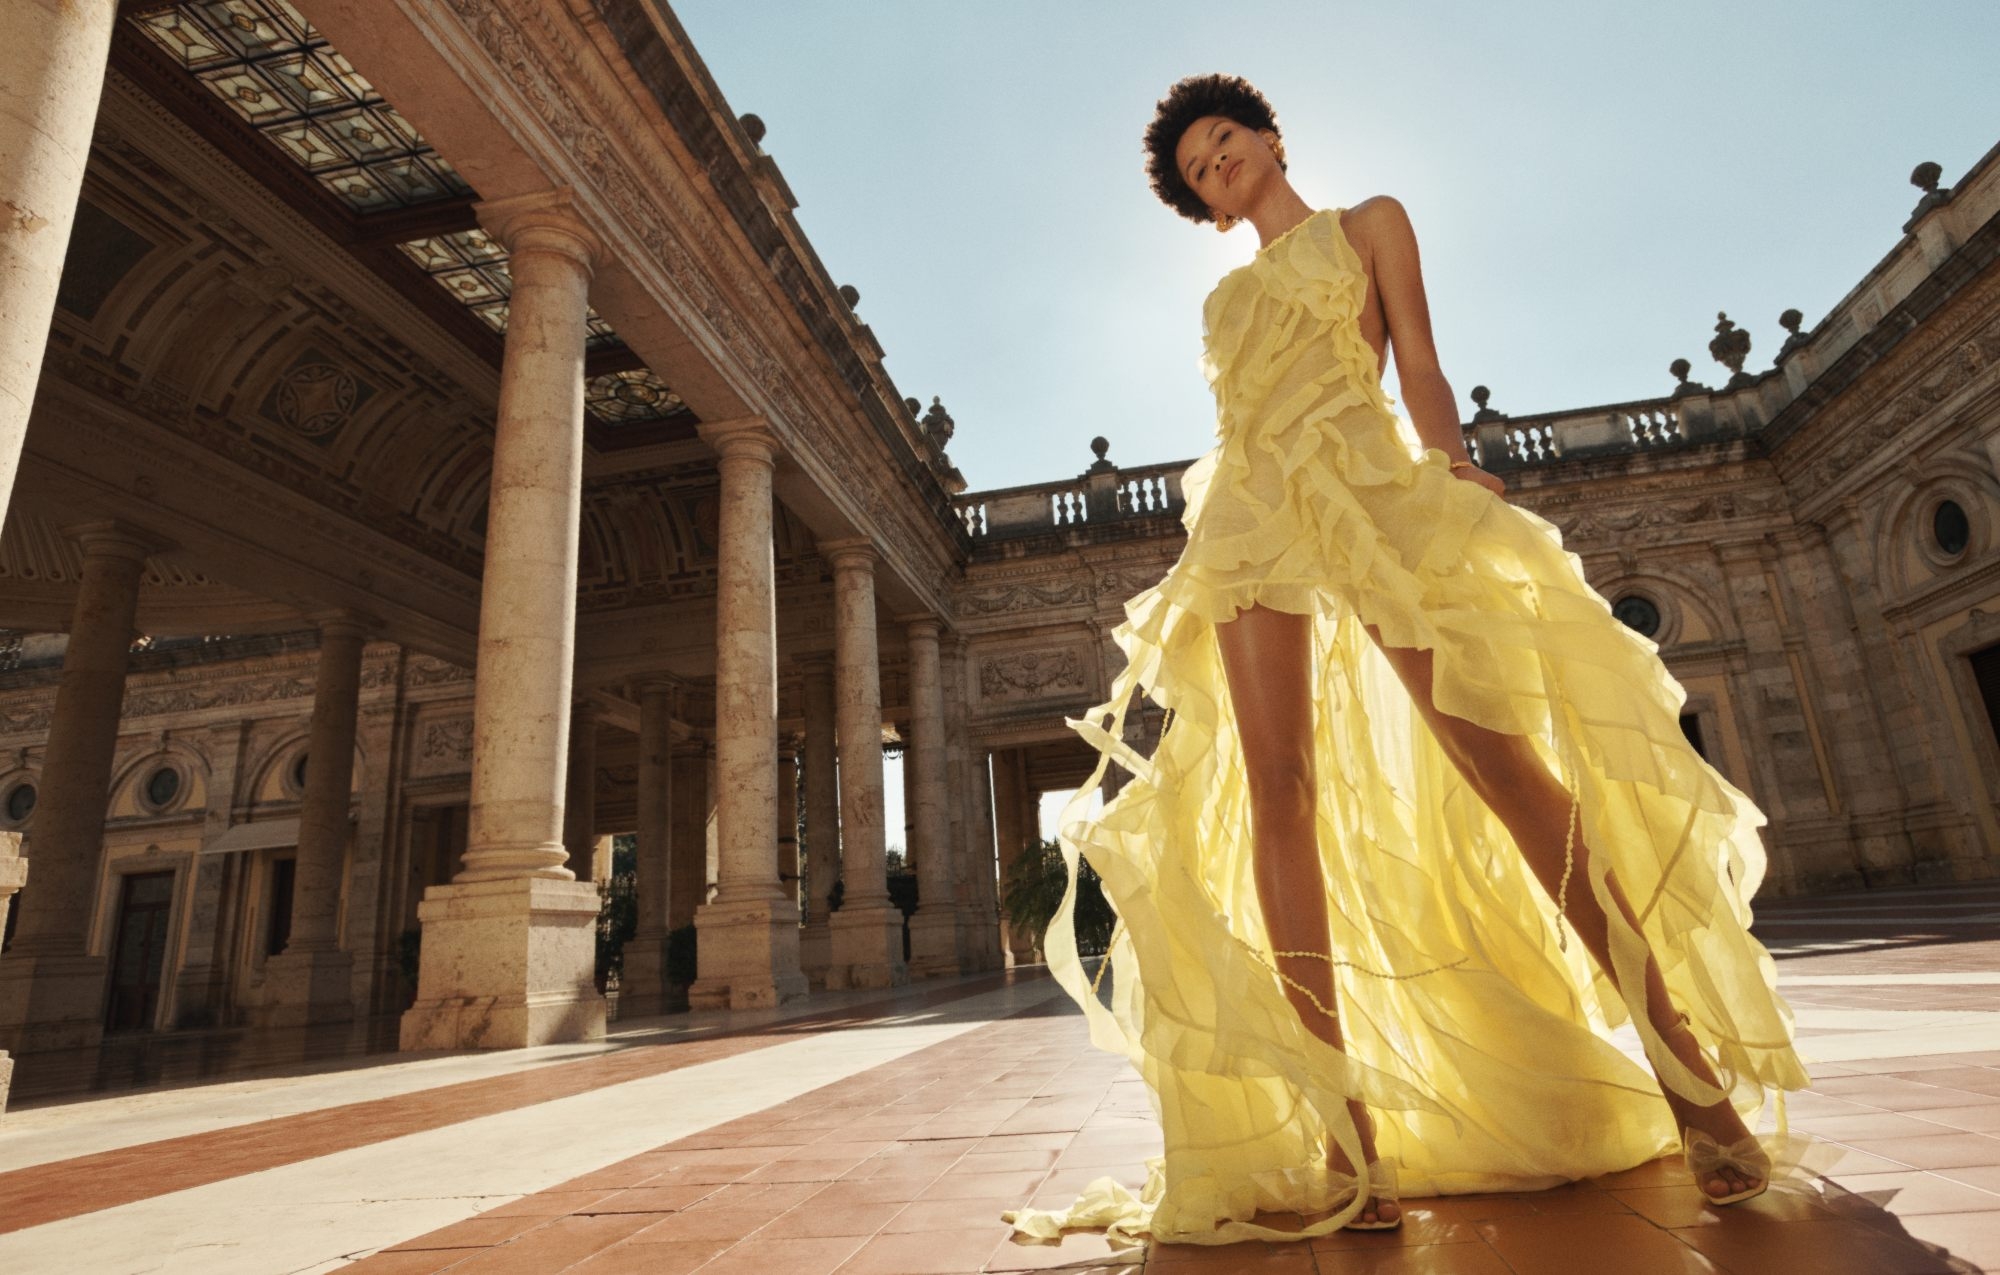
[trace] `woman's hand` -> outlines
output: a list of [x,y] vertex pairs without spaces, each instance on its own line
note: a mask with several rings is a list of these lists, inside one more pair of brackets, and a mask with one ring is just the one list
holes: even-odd
[[1505,492],[1505,485],[1502,479],[1473,465],[1458,465],[1450,471],[1456,476],[1475,483],[1504,498]]

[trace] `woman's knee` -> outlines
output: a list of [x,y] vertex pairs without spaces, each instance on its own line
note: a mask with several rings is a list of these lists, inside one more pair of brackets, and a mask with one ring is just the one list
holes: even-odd
[[1246,785],[1255,819],[1288,822],[1310,818],[1316,803],[1317,784],[1312,757],[1307,750],[1266,749],[1246,751]]

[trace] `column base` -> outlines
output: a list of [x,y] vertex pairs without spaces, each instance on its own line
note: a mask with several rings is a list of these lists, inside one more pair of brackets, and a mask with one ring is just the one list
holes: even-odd
[[688,1008],[687,987],[672,980],[668,973],[669,940],[663,932],[649,935],[636,935],[624,945],[618,995],[618,1014],[626,1019],[659,1015]]
[[929,914],[920,906],[910,921],[911,942],[910,977],[921,979],[956,976],[962,969],[959,948],[959,932],[955,909],[947,909],[940,915]]
[[810,920],[802,927],[800,941],[800,962],[812,990],[825,990],[828,968],[833,960],[831,930],[828,920],[824,917],[816,920]]
[[252,1015],[257,1026],[274,1027],[312,1026],[352,1021],[355,1016],[353,1005],[353,956],[339,950],[284,952],[267,960],[263,1003]]
[[882,988],[907,985],[911,975],[902,953],[903,913],[893,903],[884,903],[871,907],[848,905],[832,913],[829,919],[832,942],[832,960],[826,973],[828,989]]
[[597,888],[590,883],[532,876],[439,885],[428,889],[417,911],[423,931],[416,1002],[400,1019],[401,1050],[513,1048],[603,1038],[607,1008],[594,986],[595,927],[601,904]]
[[0,1048],[18,1054],[96,1047],[103,1039],[109,963],[105,957],[81,955],[43,956],[10,952],[0,963]]
[[689,1008],[771,1008],[807,996],[810,988],[799,964],[799,928],[796,904],[780,897],[739,901],[713,901],[696,907],[698,977],[688,990]]
[[971,904],[961,903],[956,910],[961,973],[982,972],[992,967],[983,949],[979,910]]

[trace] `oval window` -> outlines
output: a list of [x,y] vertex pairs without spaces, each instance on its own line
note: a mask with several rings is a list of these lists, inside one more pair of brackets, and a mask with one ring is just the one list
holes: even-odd
[[1647,598],[1636,594],[1625,596],[1614,605],[1613,612],[1616,619],[1643,635],[1651,637],[1659,631],[1661,620],[1657,607]]
[[305,786],[307,769],[308,755],[302,752],[293,765],[291,773],[291,781],[294,786],[302,790]]
[[24,822],[32,812],[37,802],[38,793],[34,783],[20,783],[8,792],[5,802],[5,811],[7,819],[11,822],[17,824]]
[[1954,501],[1946,500],[1937,505],[1933,515],[1932,530],[1937,545],[1944,553],[1956,556],[1968,546],[1970,533],[1969,520],[1963,508]]
[[172,767],[164,766],[155,770],[147,779],[144,790],[147,801],[155,808],[163,808],[169,806],[180,792],[181,778],[179,771]]

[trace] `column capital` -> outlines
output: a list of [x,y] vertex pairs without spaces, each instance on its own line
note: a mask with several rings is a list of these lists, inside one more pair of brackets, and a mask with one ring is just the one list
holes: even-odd
[[476,203],[472,209],[479,223],[514,256],[538,252],[550,252],[569,258],[588,275],[603,256],[602,242],[582,218],[575,205],[573,193],[567,186],[557,189]]
[[881,557],[872,539],[864,535],[821,540],[816,543],[817,552],[837,571],[871,568]]
[[748,416],[697,424],[697,434],[725,460],[743,458],[759,461],[773,466],[780,447],[779,439],[762,416]]
[[380,622],[371,615],[346,607],[337,607],[308,613],[306,617],[320,633],[323,639],[329,637],[355,637],[366,638],[380,626]]
[[105,519],[72,524],[60,528],[62,534],[78,542],[82,547],[86,557],[103,556],[123,558],[142,563],[150,556],[176,547],[171,541],[122,520]]
[[913,640],[925,640],[940,641],[945,631],[945,625],[941,617],[926,611],[893,614],[890,619],[905,627],[906,637]]
[[830,650],[818,650],[798,653],[792,657],[792,663],[800,669],[803,674],[817,676],[832,676],[836,665],[835,653]]
[[647,674],[630,680],[630,693],[639,698],[658,696],[672,697],[685,683],[678,677],[668,674]]

